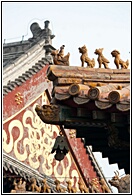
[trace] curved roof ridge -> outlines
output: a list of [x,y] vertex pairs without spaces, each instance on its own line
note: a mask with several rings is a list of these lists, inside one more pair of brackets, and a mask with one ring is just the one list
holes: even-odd
[[36,74],[38,72],[47,64],[49,64],[49,62],[47,58],[43,58],[40,60],[34,65],[26,71],[24,72],[19,76],[15,78],[13,79],[15,80],[10,81],[9,79],[9,81],[6,86],[5,84],[3,87],[3,96],[7,94],[13,90],[16,86],[19,86],[27,80],[32,77],[32,75]]
[[[47,183],[51,186],[53,192],[57,192],[55,190],[55,186],[56,186],[53,179],[50,177],[44,174],[39,173],[38,171],[23,163],[3,152],[3,167],[6,171],[9,170],[16,173],[17,174],[18,174],[26,180],[30,180],[32,177],[36,178],[38,182],[40,182],[45,178],[47,179]],[[67,188],[63,185],[61,185],[61,186]],[[54,187],[54,191],[53,189]]]
[[37,58],[39,61],[40,56],[45,56],[45,50],[43,46],[44,46],[44,40],[37,43],[37,44],[33,46],[29,49],[24,52],[24,54],[20,55],[17,59],[13,61],[9,64],[3,69],[3,78],[4,82],[8,82],[8,81],[11,76],[11,75],[15,74],[20,73],[20,69],[27,70],[27,68],[30,68],[32,62],[33,63]]

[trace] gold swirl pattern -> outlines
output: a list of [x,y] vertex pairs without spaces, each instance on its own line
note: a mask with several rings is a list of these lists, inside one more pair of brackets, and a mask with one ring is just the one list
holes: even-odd
[[4,149],[6,153],[10,153],[12,151],[13,147],[13,137],[11,133],[12,129],[11,130],[9,126],[9,130],[10,140],[8,144],[7,141],[7,134],[4,128],[3,133],[3,149]]
[[[66,180],[71,179],[72,183],[74,183],[74,177],[76,177],[76,182],[75,184],[78,188],[78,183],[79,175],[78,171],[77,171],[75,163],[71,156],[70,152],[66,155],[64,160],[60,162],[55,160],[54,157],[55,153],[51,155],[51,151],[55,141],[55,137],[59,134],[59,130],[57,126],[53,125],[46,124],[42,122],[36,113],[35,110],[36,105],[41,101],[42,105],[47,103],[48,105],[48,100],[46,95],[44,92],[38,99],[33,102],[26,108],[18,114],[14,118],[10,120],[5,123],[7,127],[7,123],[8,125],[8,130],[4,129],[3,132],[3,148],[6,153],[10,153],[13,151],[14,154],[17,159],[24,162],[27,161],[31,167],[35,169],[39,169],[48,176],[53,176],[61,182],[63,182]],[[14,139],[14,134],[18,135]]]
[[[15,125],[16,126],[20,129],[19,130],[20,133],[18,139],[17,138],[15,142],[14,140],[14,150],[15,148],[14,153],[18,160],[19,159],[21,161],[25,160],[27,157],[27,153],[25,147],[24,148],[24,153],[23,154],[19,153],[18,149],[19,141],[22,140],[24,132],[24,130],[22,124],[19,120],[14,120],[9,124],[11,125],[12,123],[12,129]],[[21,149],[21,146],[20,147]]]

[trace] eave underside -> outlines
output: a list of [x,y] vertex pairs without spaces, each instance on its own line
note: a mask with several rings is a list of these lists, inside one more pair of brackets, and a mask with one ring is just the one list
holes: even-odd
[[126,173],[130,173],[130,70],[126,69],[116,70],[118,69],[110,69],[88,68],[69,66],[63,66],[51,65],[47,71],[47,76],[49,80],[53,82],[53,88],[51,96],[51,105],[38,106],[35,110],[44,123],[64,125],[64,128],[76,129],[76,137],[85,138],[85,145],[92,145],[94,151],[99,151],[103,153],[103,157],[109,157],[110,163],[117,163],[120,169],[124,168]]

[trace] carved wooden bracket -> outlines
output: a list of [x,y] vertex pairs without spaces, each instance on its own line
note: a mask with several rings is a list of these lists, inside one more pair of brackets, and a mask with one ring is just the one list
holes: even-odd
[[49,123],[51,122],[53,124],[59,124],[59,107],[56,105],[45,105],[41,106],[37,105],[35,109],[35,110],[40,118],[44,123]]

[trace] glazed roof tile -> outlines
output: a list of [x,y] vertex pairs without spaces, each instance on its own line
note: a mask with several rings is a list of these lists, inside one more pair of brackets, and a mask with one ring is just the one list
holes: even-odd
[[53,86],[54,84],[52,95],[54,97],[58,100],[61,101],[69,99],[73,100],[73,102],[79,105],[85,104],[90,102],[94,102],[96,107],[100,109],[105,109],[109,108],[114,105],[115,105],[118,110],[122,111],[126,111],[130,110],[130,70],[128,69],[124,69],[118,70],[114,69],[92,68],[87,68],[72,66],[62,66],[52,65],[48,68],[47,72],[47,76],[49,80],[53,81]]

